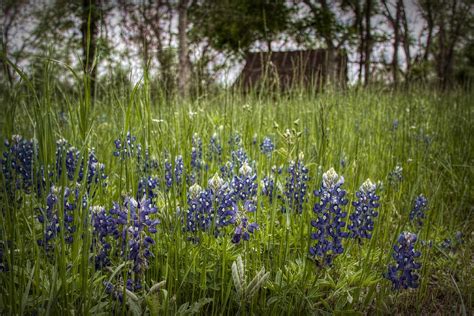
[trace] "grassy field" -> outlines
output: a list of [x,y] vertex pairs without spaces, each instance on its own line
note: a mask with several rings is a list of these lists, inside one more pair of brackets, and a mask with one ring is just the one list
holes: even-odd
[[[63,91],[50,78],[41,84],[25,84],[2,94],[1,119],[3,146],[0,203],[0,313],[5,314],[160,314],[248,315],[253,314],[329,314],[349,312],[376,313],[470,314],[474,311],[473,256],[473,172],[474,94],[464,91],[446,93],[425,89],[396,92],[380,89],[320,93],[315,95],[305,93],[271,97],[243,96],[226,92],[189,102],[167,101],[154,97],[147,79],[133,89],[121,88],[104,90],[93,106],[84,91]],[[354,203],[359,197],[371,213],[359,216],[371,238],[358,238],[352,225],[358,220]],[[398,265],[403,278],[398,289],[387,275],[389,264],[396,268],[396,259],[406,262],[414,259],[415,264]],[[428,203],[414,209],[414,202],[422,194]]]

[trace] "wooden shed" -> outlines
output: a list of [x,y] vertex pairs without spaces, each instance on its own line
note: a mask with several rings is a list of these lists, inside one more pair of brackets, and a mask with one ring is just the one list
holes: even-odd
[[301,87],[319,89],[329,81],[330,70],[335,83],[344,87],[347,83],[347,55],[341,51],[337,51],[334,55],[331,62],[326,49],[316,49],[314,50],[306,50],[275,52],[255,52],[247,54],[245,65],[240,75],[236,81],[236,85],[247,91],[263,84],[267,87],[271,87],[283,91],[296,87]]

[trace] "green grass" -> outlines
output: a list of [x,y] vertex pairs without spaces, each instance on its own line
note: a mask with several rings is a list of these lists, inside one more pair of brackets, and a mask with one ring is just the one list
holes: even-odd
[[[209,315],[234,314],[316,314],[352,312],[371,313],[416,313],[471,314],[474,306],[473,289],[473,179],[474,163],[472,135],[474,131],[472,92],[442,93],[427,89],[394,92],[382,90],[351,90],[313,94],[296,92],[287,96],[241,95],[225,92],[191,101],[165,101],[152,94],[151,83],[146,80],[132,89],[103,89],[94,105],[85,97],[88,90],[66,91],[53,79],[44,77],[42,82],[18,86],[2,94],[1,137],[9,139],[14,133],[38,140],[38,163],[53,171],[57,138],[64,138],[85,155],[94,149],[100,162],[106,164],[107,187],[97,186],[88,198],[88,206],[102,205],[108,210],[125,195],[135,195],[141,174],[136,171],[134,159],[123,161],[113,156],[114,140],[130,131],[160,164],[159,170],[152,173],[163,183],[164,161],[182,154],[185,166],[189,170],[193,133],[202,137],[205,160],[210,138],[216,132],[223,146],[223,162],[230,158],[229,138],[237,131],[241,136],[244,149],[255,163],[260,191],[260,181],[269,174],[272,166],[283,166],[284,171],[276,180],[284,187],[288,161],[302,159],[309,169],[308,198],[302,213],[281,213],[277,202],[271,204],[258,193],[258,210],[250,216],[261,228],[246,242],[231,244],[232,227],[227,227],[225,236],[217,237],[205,232],[198,232],[199,243],[190,242],[176,211],[187,208],[186,191],[179,194],[176,186],[168,193],[159,191],[155,201],[161,223],[155,236],[154,255],[144,277],[144,290],[125,295],[128,299],[122,305],[105,292],[104,279],[119,283],[129,267],[125,259],[114,258],[109,269],[95,271],[91,251],[92,231],[89,208],[77,208],[74,220],[77,227],[73,244],[67,245],[59,235],[54,251],[48,254],[35,241],[41,237],[43,227],[37,220],[37,207],[45,207],[45,198],[15,190],[13,199],[7,193],[8,184],[2,174],[0,233],[8,271],[0,272],[0,314],[55,314],[146,313],[157,314],[196,313]],[[343,241],[344,253],[337,257],[331,267],[318,267],[309,255],[312,208],[317,199],[312,193],[321,186],[322,173],[332,167],[344,177],[348,200],[352,201],[359,186],[368,178],[378,183],[381,204],[372,239],[361,245],[349,239]],[[390,282],[382,277],[391,258],[392,247],[401,231],[415,231],[408,219],[413,199],[422,192],[429,199],[429,210],[416,247],[421,253],[420,287],[416,290],[392,291]],[[247,283],[263,268],[270,274],[261,288],[250,299],[237,296],[231,265],[242,256]],[[271,136],[277,149],[270,158],[260,153],[259,145],[264,136]],[[221,165],[208,160],[209,166],[196,181],[204,187]],[[439,246],[445,238],[453,239],[456,231],[464,233],[463,242],[450,251]],[[388,175],[398,165],[403,168],[403,181],[391,185]],[[61,190],[74,184],[64,176],[55,185]],[[147,295],[150,288],[161,280],[167,282]],[[398,129],[392,128],[395,118],[399,122]],[[423,245],[421,241],[432,241],[432,246]],[[349,203],[345,209],[350,213],[353,208]],[[84,182],[79,190],[85,195]]]

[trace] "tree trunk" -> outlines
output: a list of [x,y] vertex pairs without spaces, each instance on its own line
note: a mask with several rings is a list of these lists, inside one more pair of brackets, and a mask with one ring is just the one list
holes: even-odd
[[372,46],[371,31],[371,24],[372,4],[372,0],[366,0],[365,5],[365,54],[364,63],[365,87],[370,83],[370,79],[371,55]]
[[[324,32],[323,37],[326,44],[327,53],[326,58],[326,74],[325,78],[327,83],[331,85],[336,84],[337,80],[336,78],[337,73],[336,60],[336,49],[334,43],[333,33],[332,30],[332,25]],[[319,0],[320,4],[325,16],[331,16],[332,13],[326,0]]]
[[179,20],[178,21],[179,60],[179,70],[178,85],[179,93],[181,97],[187,97],[189,94],[190,68],[188,56],[187,28],[188,24],[188,19],[187,15],[189,0],[180,0],[178,7]]
[[393,56],[392,61],[392,65],[393,77],[394,85],[397,86],[398,84],[398,66],[399,68],[398,52],[400,40],[400,26],[399,22],[400,20],[402,1],[404,0],[397,0],[396,9],[396,16],[393,24],[394,32]]
[[363,16],[360,3],[359,1],[355,1],[355,6],[354,13],[355,13],[357,29],[359,37],[359,45],[358,49],[359,57],[358,81],[360,84],[362,81],[362,77],[363,71],[362,71],[364,63],[364,48],[365,44],[364,37],[364,33]]
[[406,77],[407,81],[410,81],[411,73],[411,68],[412,64],[410,48],[410,31],[408,25],[408,19],[406,15],[406,12],[403,0],[399,0],[400,4],[401,22],[402,20],[403,30],[403,47],[405,55],[406,63]]
[[445,87],[445,81],[446,75],[445,71],[446,49],[446,39],[445,20],[444,15],[440,17],[439,25],[438,38],[438,54],[436,64],[437,75],[440,86],[443,88]]

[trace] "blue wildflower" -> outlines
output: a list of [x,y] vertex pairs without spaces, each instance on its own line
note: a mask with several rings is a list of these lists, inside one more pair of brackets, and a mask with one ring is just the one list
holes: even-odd
[[262,142],[260,146],[260,148],[261,152],[269,157],[272,153],[275,148],[275,146],[272,141],[269,137],[265,137]]
[[376,185],[371,182],[368,178],[362,185],[356,193],[357,200],[352,203],[355,209],[355,210],[349,217],[351,222],[348,228],[350,232],[348,237],[354,238],[361,242],[363,238],[369,239],[372,237],[372,233],[374,226],[373,218],[378,216],[378,212],[374,210],[379,207],[379,196],[376,195]]
[[298,162],[291,161],[289,166],[287,170],[288,174],[286,180],[284,193],[285,199],[283,202],[282,212],[286,212],[286,207],[298,213],[302,213],[304,204],[307,200],[306,194],[307,192],[307,183],[309,180],[309,171],[306,167],[301,159],[299,159]]
[[184,165],[182,156],[178,155],[175,159],[174,173],[176,186],[177,188],[178,193],[179,195],[181,191],[182,181],[184,170]]
[[211,227],[212,221],[214,215],[212,207],[212,193],[208,190],[203,190],[199,185],[195,184],[190,187],[188,194],[188,209],[185,216],[186,226],[186,230],[190,232],[205,231]]
[[74,147],[69,145],[65,139],[61,138],[56,143],[56,168],[58,180],[60,178],[63,172],[63,165],[64,165],[67,178],[71,181],[73,181],[77,175],[76,176],[76,171],[79,167],[81,163],[81,155],[79,150]]
[[[105,166],[104,164],[99,162],[95,154],[94,150],[93,148],[89,156],[87,172],[87,184],[97,183],[101,180],[103,180],[107,179],[107,176],[105,172]],[[104,185],[106,184],[104,181]]]
[[113,298],[121,303],[123,302],[123,288],[117,287],[110,282],[108,281],[103,281],[103,284],[105,288],[105,292],[113,297]]
[[126,159],[136,155],[137,153],[141,151],[141,146],[136,146],[136,136],[132,135],[129,130],[126,135],[125,139],[121,140],[122,139],[117,139],[114,141],[115,145],[115,151],[113,152],[114,156],[119,157],[122,159]]
[[192,138],[191,160],[191,166],[194,171],[198,171],[202,169],[203,161],[202,162],[203,156],[202,143],[202,139],[195,133]]
[[242,166],[239,170],[239,176],[234,176],[231,183],[231,187],[234,193],[238,198],[239,200],[243,201],[245,205],[249,206],[256,197],[258,186],[256,182],[257,174],[252,172],[252,168],[245,161]]
[[234,167],[238,169],[240,169],[245,162],[249,162],[247,153],[245,151],[242,147],[239,147],[236,151],[232,151],[231,153],[232,161],[232,167]]
[[271,204],[273,200],[274,184],[274,179],[270,177],[264,177],[261,182],[262,190],[262,194],[263,196],[267,196],[269,199],[270,204]]
[[426,215],[425,213],[428,209],[428,200],[422,195],[420,195],[415,199],[414,204],[409,216],[411,222],[416,221],[416,223],[420,228],[423,224],[423,219],[425,219]]
[[209,161],[215,161],[219,163],[221,162],[222,158],[222,147],[220,143],[218,135],[215,133],[211,136],[210,140],[208,153]]
[[257,223],[248,223],[248,219],[244,216],[240,221],[240,223],[236,228],[233,235],[232,239],[232,243],[237,244],[243,239],[243,240],[248,241],[250,238],[250,233],[254,233],[259,227]]
[[109,256],[112,246],[110,242],[106,237],[111,236],[115,239],[114,240],[120,237],[120,234],[116,219],[108,212],[102,207],[91,207],[91,222],[93,229],[93,236],[94,234],[93,244],[97,249],[97,254],[95,258],[95,266],[96,270],[99,270],[110,265],[111,263]]
[[220,169],[221,177],[227,181],[231,181],[234,175],[233,166],[233,164],[230,160],[220,167]]
[[241,146],[241,137],[239,133],[233,133],[235,134],[231,135],[229,141],[228,140],[229,148],[232,150],[236,148]]
[[246,161],[239,170],[239,176],[234,176],[234,177],[231,183],[231,187],[237,201],[241,201],[243,205],[236,213],[236,218],[235,222],[236,226],[232,240],[233,243],[239,243],[241,239],[248,240],[249,238],[249,233],[253,233],[258,227],[257,223],[248,223],[247,213],[248,214],[256,211],[256,197],[258,186],[256,182],[256,175]]
[[57,196],[61,193],[61,189],[53,186],[46,198],[46,209],[40,209],[40,213],[37,218],[40,223],[44,224],[44,232],[43,239],[38,239],[38,244],[43,247],[48,251],[52,249],[51,241],[60,234],[62,226],[64,227],[64,232],[65,242],[68,244],[72,244],[73,240],[73,233],[75,232],[74,217],[74,211],[76,210],[79,199],[79,190],[77,187],[74,191],[67,187],[64,188],[63,203],[63,222],[61,225],[59,216],[60,208],[58,203],[61,199]]
[[216,173],[208,182],[208,186],[210,191],[212,195],[213,204],[215,207],[213,213],[216,214],[215,223],[215,234],[217,235],[221,228],[235,223],[238,208],[235,200],[235,196],[227,183]]
[[[154,257],[151,247],[155,242],[151,235],[157,232],[156,226],[160,223],[158,219],[153,218],[153,214],[157,214],[157,209],[147,197],[143,196],[141,200],[138,201],[133,198],[126,197],[122,208],[116,202],[113,207],[109,212],[115,219],[116,225],[119,225],[118,232],[119,236],[114,238],[119,240],[121,244],[121,255],[128,253],[128,259],[132,261],[132,267],[129,273],[134,275],[134,281],[132,290],[139,290],[141,287],[141,280],[144,273],[149,265],[149,260]],[[117,234],[117,231],[113,230],[113,235]]]
[[13,135],[10,143],[7,139],[4,143],[6,148],[7,149],[3,152],[3,156],[1,160],[2,170],[5,180],[9,185],[9,189],[12,193],[15,189],[21,189],[30,194],[30,190],[33,184],[33,169],[34,149],[35,145],[33,141],[29,141],[18,135]]
[[421,264],[416,262],[414,260],[422,255],[419,251],[415,251],[414,246],[417,240],[416,234],[408,232],[402,232],[398,239],[398,244],[393,247],[394,252],[393,252],[392,256],[396,263],[395,265],[389,264],[388,268],[388,272],[383,275],[392,282],[392,288],[396,290],[412,288],[417,288],[419,284],[418,283],[419,276],[416,274],[416,270],[420,270]]
[[166,160],[164,165],[165,169],[165,173],[164,177],[166,189],[168,191],[170,190],[173,184],[173,173],[172,164],[167,160]]
[[312,220],[311,225],[317,230],[311,234],[311,238],[317,241],[316,246],[311,246],[309,251],[311,255],[321,257],[324,264],[330,265],[335,257],[343,252],[342,239],[349,235],[341,230],[345,225],[344,219],[348,213],[342,211],[342,207],[346,205],[348,201],[344,197],[346,193],[341,187],[344,182],[344,178],[340,176],[332,168],[323,175],[323,181],[320,189],[314,192],[315,196],[319,197],[320,201],[314,205],[313,211],[318,216],[316,220]]
[[394,119],[392,123],[392,131],[396,131],[398,129],[399,125],[399,121],[398,119]]
[[403,180],[403,169],[401,166],[397,165],[394,170],[390,172],[388,177],[389,179],[390,184],[395,185],[399,183]]

